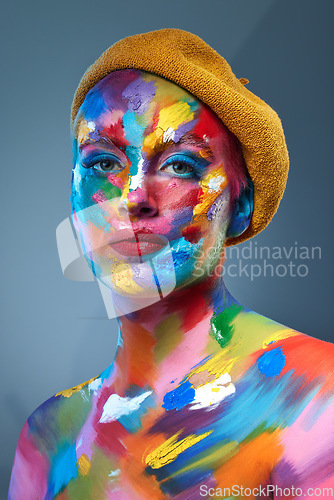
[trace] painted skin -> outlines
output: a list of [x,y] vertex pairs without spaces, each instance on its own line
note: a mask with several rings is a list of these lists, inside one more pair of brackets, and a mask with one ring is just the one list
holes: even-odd
[[[73,177],[72,203],[75,223],[80,234],[86,257],[95,274],[110,288],[130,296],[147,294],[150,287],[155,291],[157,287],[153,278],[149,284],[148,266],[142,266],[147,279],[141,284],[132,274],[131,263],[139,261],[130,257],[147,255],[147,247],[137,241],[109,241],[120,234],[120,230],[138,233],[150,231],[168,241],[165,253],[172,255],[173,271],[177,287],[188,285],[195,277],[194,268],[199,275],[207,268],[212,271],[221,255],[228,221],[229,189],[223,163],[226,153],[222,139],[222,124],[213,113],[188,93],[174,85],[172,95],[169,82],[146,74],[144,78],[138,78],[138,72],[128,71],[122,81],[114,74],[102,82],[87,100],[88,110],[84,105],[77,120],[75,145],[76,159]],[[127,279],[120,280],[118,274],[128,269]],[[218,211],[209,220],[208,213],[212,206]]]
[[[156,247],[130,241],[121,257],[108,243],[120,228],[146,229],[167,239],[166,251],[172,255],[175,275],[175,289],[161,300],[119,319],[121,338],[114,362],[95,379],[54,396],[33,413],[23,428],[16,453],[9,495],[10,500],[54,499],[188,499],[209,498],[217,491],[216,498],[229,498],[227,487],[234,493],[233,498],[261,498],[240,492],[242,487],[251,489],[268,484],[282,488],[302,488],[304,498],[311,498],[307,488],[334,488],[334,383],[333,346],[290,329],[243,307],[229,294],[220,275],[211,270],[221,269],[222,243],[229,234],[243,231],[248,225],[252,205],[242,192],[244,216],[232,208],[231,193],[236,191],[227,172],[228,156],[224,144],[225,130],[213,113],[182,89],[155,76],[132,70],[115,72],[95,87],[95,92],[87,96],[77,118],[72,199],[76,222],[88,260],[95,273],[121,297],[120,301],[139,301],[153,293],[154,283],[145,261]],[[133,271],[138,262],[132,253],[133,245],[139,250],[143,273],[138,277]],[[279,490],[271,498],[294,498],[280,495]]]

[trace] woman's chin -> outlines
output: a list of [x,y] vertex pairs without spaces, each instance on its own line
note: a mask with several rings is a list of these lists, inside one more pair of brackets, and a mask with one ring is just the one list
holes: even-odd
[[99,275],[96,274],[97,279],[101,282],[114,293],[122,297],[134,300],[157,299],[165,297],[175,290],[186,287],[196,282],[201,281],[207,277],[209,269],[215,264],[212,258],[208,261],[199,259],[199,248],[192,247],[192,251],[184,252],[177,251],[173,248],[167,252],[161,252],[158,259],[145,262],[133,263],[118,262],[116,266],[105,265],[101,262],[94,268],[100,270]]
[[172,292],[175,287],[175,274],[173,273],[168,277],[167,273],[163,277],[150,266],[143,263],[134,267],[125,269],[120,272],[107,276],[99,276],[98,280],[106,286],[111,292],[116,301],[127,301],[155,302]]

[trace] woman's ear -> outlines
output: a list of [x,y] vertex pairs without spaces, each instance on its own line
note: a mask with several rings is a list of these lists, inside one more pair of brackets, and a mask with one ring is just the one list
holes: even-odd
[[230,216],[230,220],[226,235],[226,237],[236,237],[244,233],[248,227],[252,216],[254,203],[253,202],[253,198],[254,188],[251,179],[248,179],[247,186],[243,188],[238,198],[234,201]]

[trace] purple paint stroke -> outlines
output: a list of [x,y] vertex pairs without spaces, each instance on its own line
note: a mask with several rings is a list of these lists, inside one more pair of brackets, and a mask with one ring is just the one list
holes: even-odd
[[210,220],[214,219],[221,208],[223,203],[223,199],[224,193],[221,193],[215,200],[212,204],[210,208],[207,213],[207,219]]
[[128,109],[138,115],[143,115],[146,111],[150,103],[156,92],[155,87],[154,81],[147,82],[140,77],[129,84],[125,89],[122,94],[122,98],[128,100]]
[[208,410],[207,408],[203,408],[194,410],[191,410],[185,407],[180,410],[173,409],[167,412],[162,418],[158,419],[150,429],[148,434],[161,433],[165,433],[165,435],[172,435],[180,431],[180,427],[183,429],[177,439],[181,439],[192,433],[196,433],[200,429],[207,427],[211,427],[222,415],[226,402],[222,402],[217,408]]
[[313,457],[313,459],[303,471],[301,475],[302,480],[301,483],[304,487],[315,487],[319,485],[326,480],[333,476],[334,472],[334,461],[333,463],[334,445],[330,448],[323,451],[325,452],[320,456]]
[[[183,124],[178,127],[173,136],[173,139],[174,143],[178,143],[179,141],[185,134],[193,129],[197,123],[197,121],[199,120],[195,119]],[[191,139],[190,139],[186,142],[190,142],[191,144]]]
[[100,140],[101,139],[101,135],[99,131],[98,130],[94,130],[94,131],[89,132],[88,136],[86,140],[86,143],[88,138],[88,141],[96,142]]
[[283,488],[288,487],[292,485],[300,485],[300,474],[296,471],[295,467],[286,460],[283,459],[278,463],[274,469],[271,474],[271,480],[270,484],[274,485],[274,486],[278,485]]
[[[308,463],[298,467],[298,464],[295,466],[283,460],[276,466],[272,475],[273,480],[272,484],[277,484],[282,488],[294,486],[304,489],[311,487],[314,488],[320,485],[334,475],[334,464],[333,460],[334,446],[332,446],[331,449],[327,449],[321,456],[312,457],[313,459]],[[298,473],[296,469],[299,469]]]

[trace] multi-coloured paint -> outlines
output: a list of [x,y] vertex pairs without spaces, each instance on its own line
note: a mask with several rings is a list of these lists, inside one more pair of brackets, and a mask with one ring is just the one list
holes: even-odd
[[[240,305],[227,290],[221,276],[209,272],[219,261],[226,234],[232,220],[230,178],[226,164],[226,137],[223,126],[211,111],[184,90],[155,76],[133,70],[124,70],[108,76],[88,94],[76,120],[72,203],[75,221],[93,271],[127,301],[154,289],[154,276],[147,266],[153,254],[164,254],[164,248],[154,253],[162,236],[168,243],[173,266],[159,269],[160,276],[174,271],[176,278],[175,288],[159,300],[119,318],[120,334],[115,361],[95,379],[59,393],[39,407],[30,417],[22,430],[16,454],[8,500],[147,499],[195,500],[212,497],[207,491],[252,489],[269,484],[282,488],[300,488],[308,499],[308,488],[334,488],[334,347],[272,321]],[[139,241],[123,244],[118,235],[128,236],[131,227]],[[256,498],[239,494],[235,498]],[[225,492],[220,498],[233,498]],[[278,494],[270,498],[286,498]]]
[[[214,113],[186,91],[161,78],[134,70],[113,73],[102,80],[88,95],[79,112],[75,125],[75,163],[73,173],[72,202],[74,217],[86,256],[95,274],[108,286],[118,293],[138,295],[147,293],[150,279],[152,288],[155,284],[149,264],[143,265],[140,273],[133,272],[133,257],[138,254],[142,262],[149,259],[154,251],[145,253],[144,244],[137,241],[137,249],[120,256],[115,245],[110,246],[110,240],[117,231],[128,228],[135,232],[149,231],[166,239],[165,253],[171,253],[176,286],[184,285],[193,279],[193,269],[202,267],[206,262],[206,269],[214,268],[220,256],[227,228],[230,203],[229,187],[224,162],[229,155],[222,145],[227,142],[225,129]],[[122,279],[118,274],[123,271]]]

